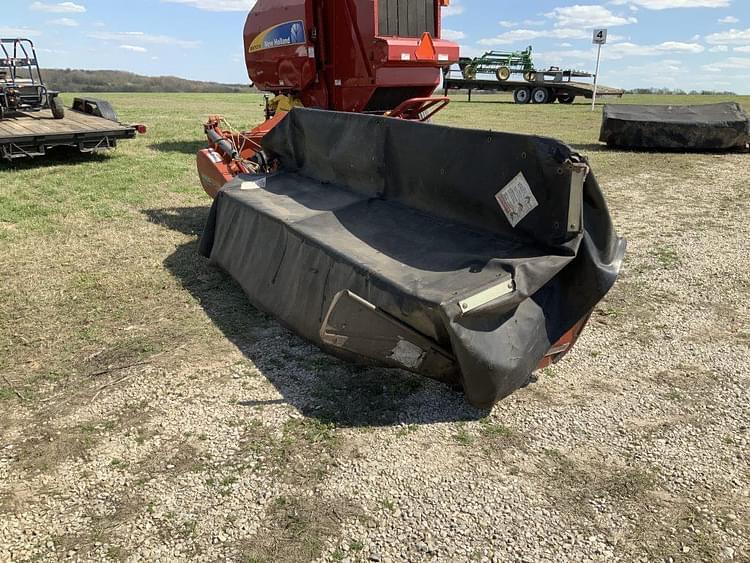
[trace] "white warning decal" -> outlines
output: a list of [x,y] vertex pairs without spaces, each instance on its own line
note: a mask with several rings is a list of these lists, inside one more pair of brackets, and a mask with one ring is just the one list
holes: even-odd
[[266,189],[266,178],[264,177],[258,179],[254,181],[243,181],[240,186],[240,190],[247,190]]
[[512,227],[514,227],[533,210],[539,205],[530,187],[523,174],[520,171],[519,174],[512,180],[500,191],[495,196],[505,215]]
[[210,159],[213,163],[221,163],[222,159],[221,155],[213,149],[209,149],[207,154]]

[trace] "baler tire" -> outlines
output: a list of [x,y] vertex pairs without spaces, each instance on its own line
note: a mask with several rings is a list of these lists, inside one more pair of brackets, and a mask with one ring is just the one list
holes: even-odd
[[537,87],[532,90],[531,99],[532,103],[537,104],[544,104],[548,103],[551,97],[551,93],[549,89],[545,87]]
[[50,102],[50,108],[52,112],[54,119],[59,120],[64,118],[65,114],[65,109],[62,100],[58,97],[53,97]]
[[496,72],[496,76],[499,81],[506,81],[510,78],[511,74],[511,73],[510,69],[506,66],[501,66],[503,67],[498,68]]
[[513,96],[515,104],[528,104],[531,98],[531,92],[529,88],[525,87],[516,88],[513,92]]

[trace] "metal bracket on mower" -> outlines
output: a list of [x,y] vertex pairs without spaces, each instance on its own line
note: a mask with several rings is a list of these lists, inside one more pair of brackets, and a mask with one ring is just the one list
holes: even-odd
[[582,162],[571,162],[569,164],[571,168],[571,176],[568,215],[568,224],[567,228],[568,234],[577,234],[581,232],[583,220],[582,218],[583,204],[583,189],[586,178],[590,170],[589,166]]
[[439,97],[431,97],[413,98],[405,101],[392,110],[384,114],[389,117],[405,119],[410,120],[427,121],[433,116],[447,106],[451,102],[448,97],[443,96]]

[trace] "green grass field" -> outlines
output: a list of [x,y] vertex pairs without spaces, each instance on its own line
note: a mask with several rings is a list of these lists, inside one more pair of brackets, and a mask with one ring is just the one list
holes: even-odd
[[[319,493],[341,466],[362,453],[431,443],[466,463],[492,463],[544,490],[548,478],[561,485],[549,495],[567,526],[609,531],[620,538],[611,548],[624,558],[717,558],[730,537],[747,539],[747,508],[715,473],[727,472],[747,491],[749,477],[731,444],[747,443],[747,374],[748,344],[747,276],[735,268],[747,252],[749,161],[746,155],[615,152],[597,143],[602,107],[591,113],[589,104],[517,106],[505,95],[479,96],[470,104],[459,93],[436,123],[556,137],[586,154],[608,200],[618,230],[631,241],[623,277],[595,315],[588,339],[538,384],[504,402],[493,414],[472,412],[453,391],[405,374],[369,370],[363,374],[312,348],[251,307],[233,281],[207,264],[195,251],[210,205],[197,180],[194,154],[205,145],[202,124],[208,114],[220,113],[238,129],[260,123],[264,105],[260,95],[107,94],[123,122],[145,122],[149,132],[103,156],[60,156],[0,165],[0,520],[0,548],[47,561],[72,550],[80,556],[121,560],[130,556],[196,559],[241,555],[248,561],[341,560],[343,539],[367,553],[378,543],[364,514],[377,521],[391,500]],[[570,407],[573,418],[593,405],[614,410],[651,453],[657,438],[690,424],[708,431],[712,441],[694,446],[711,458],[692,461],[700,477],[674,488],[664,475],[679,464],[679,452],[632,457],[615,438],[601,445],[532,436],[533,413]],[[728,98],[628,96],[618,103],[710,103]],[[592,485],[617,515],[611,522],[589,514]],[[424,393],[438,401],[441,416],[420,415]],[[725,376],[736,384],[737,404],[723,402]],[[668,531],[675,525],[699,527],[703,532],[679,538]],[[19,541],[19,530],[33,521],[40,532]],[[710,354],[718,345],[728,347],[721,362]],[[706,513],[696,509],[695,496],[708,498]],[[607,427],[611,419],[592,416],[592,426]],[[642,397],[661,398],[660,404],[637,402]],[[740,520],[725,520],[730,505]],[[669,349],[674,338],[688,348]],[[750,97],[736,98],[750,111]],[[344,538],[344,528],[360,535]]]

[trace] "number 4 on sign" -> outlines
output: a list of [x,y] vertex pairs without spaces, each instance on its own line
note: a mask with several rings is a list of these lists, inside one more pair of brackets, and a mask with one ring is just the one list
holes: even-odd
[[602,45],[606,44],[607,40],[607,29],[595,29],[593,35],[593,44],[598,45],[596,66],[596,70],[594,76],[594,89],[592,99],[592,110],[594,112],[596,101],[599,73],[601,51]]

